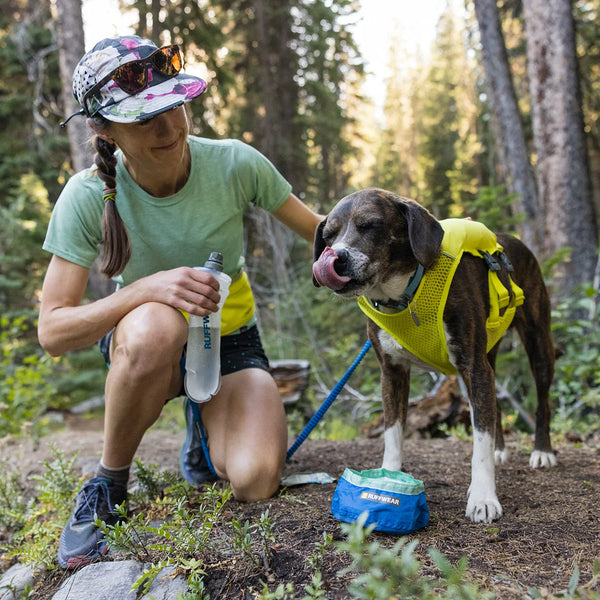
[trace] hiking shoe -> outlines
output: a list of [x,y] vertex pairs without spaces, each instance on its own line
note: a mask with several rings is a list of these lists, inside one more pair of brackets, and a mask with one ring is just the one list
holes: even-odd
[[95,477],[84,484],[75,499],[75,507],[60,537],[58,557],[59,563],[62,568],[73,569],[90,563],[94,558],[104,555],[108,550],[103,534],[95,524],[95,519],[98,518],[110,525],[116,524],[120,517],[112,510],[116,504],[120,504],[126,500],[126,493],[121,492],[112,486],[112,480],[104,477]]
[[209,466],[209,462],[202,448],[202,435],[199,420],[200,419],[199,410],[196,404],[188,398],[184,398],[184,409],[186,421],[186,437],[180,453],[180,468],[184,476],[189,483],[193,485],[199,485],[205,482],[214,481],[218,479]]

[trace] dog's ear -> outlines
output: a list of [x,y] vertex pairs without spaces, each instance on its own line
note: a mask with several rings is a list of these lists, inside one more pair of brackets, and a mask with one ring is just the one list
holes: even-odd
[[408,234],[412,251],[418,262],[426,268],[430,268],[438,256],[444,234],[443,229],[437,220],[432,214],[419,204],[413,201],[403,201],[402,203],[404,213],[408,226]]
[[[327,222],[327,219],[325,219],[318,224],[315,233],[314,243],[313,258],[313,262],[316,262],[318,260],[326,246],[325,242],[322,235],[323,229]],[[320,286],[313,275],[313,285],[316,287],[320,287]]]

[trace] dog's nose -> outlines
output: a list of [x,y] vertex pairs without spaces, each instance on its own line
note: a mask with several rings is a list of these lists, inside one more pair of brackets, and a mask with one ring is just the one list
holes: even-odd
[[334,264],[334,268],[339,275],[344,274],[345,269],[347,266],[349,259],[349,254],[348,250],[344,248],[339,248],[341,249],[336,249],[337,258]]
[[337,256],[338,261],[345,263],[348,261],[349,253],[347,249],[345,248],[338,248],[340,249],[335,249]]

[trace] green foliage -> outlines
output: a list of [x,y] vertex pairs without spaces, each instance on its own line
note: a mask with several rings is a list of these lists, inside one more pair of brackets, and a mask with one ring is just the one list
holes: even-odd
[[57,126],[61,115],[57,114],[60,110],[61,80],[59,76],[58,55],[53,27],[47,25],[52,22],[50,2],[44,1],[34,5],[21,3],[8,7],[3,5],[3,13],[6,9],[4,24],[0,29],[0,175],[4,192],[0,199],[0,205],[4,205],[7,197],[20,187],[22,176],[34,172],[41,181],[44,188],[49,190],[51,198],[56,198],[64,173],[68,147],[67,137]]
[[31,477],[37,483],[35,487],[36,497],[24,503],[17,486],[18,477],[4,468],[0,474],[0,497],[4,500],[0,505],[0,524],[10,529],[7,544],[3,550],[10,556],[19,556],[21,562],[50,571],[57,569],[56,556],[60,534],[72,508],[73,490],[82,482],[74,473],[73,464],[76,457],[66,459],[63,452],[52,446],[52,460],[43,462],[45,469],[41,475]]
[[[565,299],[558,305],[553,313],[553,334],[556,346],[564,353],[556,362],[555,382],[553,389],[553,397],[558,405],[558,419],[562,429],[571,428],[587,431],[600,429],[600,329],[598,325],[600,318],[600,306],[598,302],[597,291],[591,287],[583,289],[581,295]],[[581,315],[581,318],[573,318],[574,314]]]
[[70,352],[62,356],[60,360],[56,361],[51,376],[51,381],[56,390],[57,396],[52,402],[55,407],[67,408],[78,404],[94,396],[103,395],[107,371],[107,366],[97,346],[95,345],[81,350]]
[[33,308],[36,301],[35,293],[39,285],[40,278],[49,257],[41,248],[50,216],[50,207],[46,190],[37,176],[29,173],[23,175],[0,201],[0,301],[5,311],[14,313]]
[[154,464],[146,464],[137,458],[135,460],[135,476],[137,480],[137,489],[129,495],[132,503],[143,504],[148,501],[162,498],[166,492],[176,496],[185,497],[189,497],[190,491],[190,487],[181,481],[177,473],[167,470],[159,470],[158,466]]
[[374,524],[365,528],[366,514],[364,512],[354,524],[342,524],[342,528],[348,539],[337,544],[338,551],[348,553],[352,560],[351,565],[342,571],[342,574],[358,573],[349,586],[349,590],[354,598],[387,600],[391,598],[412,598],[426,600],[437,598],[460,598],[476,600],[495,597],[494,595],[480,590],[473,584],[467,582],[467,560],[464,556],[455,567],[440,553],[433,548],[429,548],[429,555],[442,576],[437,578],[426,577],[421,573],[422,565],[414,553],[418,541],[407,542],[407,538],[401,538],[389,549],[377,541],[368,542],[368,536],[373,532]]
[[523,222],[524,218],[523,214],[513,215],[511,210],[517,194],[508,193],[505,185],[498,185],[494,186],[486,186],[480,187],[476,196],[472,201],[464,202],[463,215],[470,218],[485,223],[488,228],[496,232],[514,232],[518,224]]
[[176,567],[188,575],[188,594],[192,597],[201,597],[205,590],[204,578],[210,565],[222,562],[234,561],[239,569],[238,559],[249,572],[268,563],[274,537],[274,523],[267,510],[261,514],[257,523],[241,522],[234,518],[226,519],[224,515],[224,507],[232,495],[230,487],[220,489],[216,486],[208,486],[198,498],[189,485],[178,480],[176,474],[159,473],[156,466],[143,464],[139,459],[136,463],[136,473],[141,487],[135,496],[136,503],[143,503],[144,496],[149,500],[154,498],[153,505],[161,514],[169,514],[169,519],[156,525],[156,519],[146,515],[146,511],[141,511],[127,519],[127,511],[124,505],[119,508],[123,520],[110,527],[98,519],[97,524],[106,536],[108,546],[149,565],[132,587],[145,593],[164,567]]
[[25,513],[25,506],[23,497],[20,492],[19,487],[19,475],[15,472],[11,472],[7,463],[2,460],[0,474],[0,528],[6,528],[12,530],[21,529],[25,524],[27,520]]
[[45,355],[40,357],[38,353],[33,351],[27,335],[32,327],[32,321],[25,316],[12,319],[0,317],[0,412],[3,416],[0,420],[0,435],[30,435],[38,439],[44,432],[48,423],[42,418],[55,391],[48,379],[52,365],[52,359]]
[[457,110],[458,97],[456,93],[460,76],[465,76],[460,71],[459,67],[464,51],[460,43],[460,35],[456,18],[450,9],[442,15],[438,24],[438,32],[432,51],[432,57],[427,79],[427,94],[422,98],[419,154],[418,159],[420,186],[418,199],[437,215],[441,217],[449,216],[451,212],[451,194],[449,174],[454,167],[457,159],[456,146],[459,136],[459,124]]

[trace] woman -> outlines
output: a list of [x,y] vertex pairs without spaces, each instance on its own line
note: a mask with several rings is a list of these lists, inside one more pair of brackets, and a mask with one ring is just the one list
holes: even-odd
[[[38,332],[41,345],[53,356],[99,341],[109,367],[105,389],[104,448],[96,476],[79,491],[73,513],[60,538],[59,563],[66,568],[78,566],[107,551],[103,539],[94,522],[94,513],[109,523],[117,519],[110,509],[126,500],[130,465],[145,431],[156,421],[166,401],[183,394],[182,361],[188,332],[187,313],[205,316],[217,309],[219,297],[218,283],[210,274],[191,268],[203,264],[213,250],[224,254],[225,271],[233,280],[223,312],[221,365],[223,382],[218,395],[200,407],[215,475],[228,480],[236,499],[250,501],[267,498],[276,491],[285,461],[287,430],[284,410],[256,329],[251,291],[243,267],[243,213],[250,202],[272,212],[275,217],[311,243],[320,218],[291,193],[291,187],[265,157],[245,144],[232,140],[217,141],[191,137],[184,104],[205,91],[205,81],[182,73],[178,46],[159,48],[150,41],[133,35],[102,40],[80,60],[73,77],[73,92],[93,132],[97,167],[79,172],[68,181],[53,211],[44,247],[53,254],[43,285]],[[199,442],[199,430],[192,404],[186,400],[187,437],[180,458],[185,478],[197,484],[212,477]],[[91,265],[102,249],[103,272],[121,283],[117,292],[91,303],[81,304]]]

